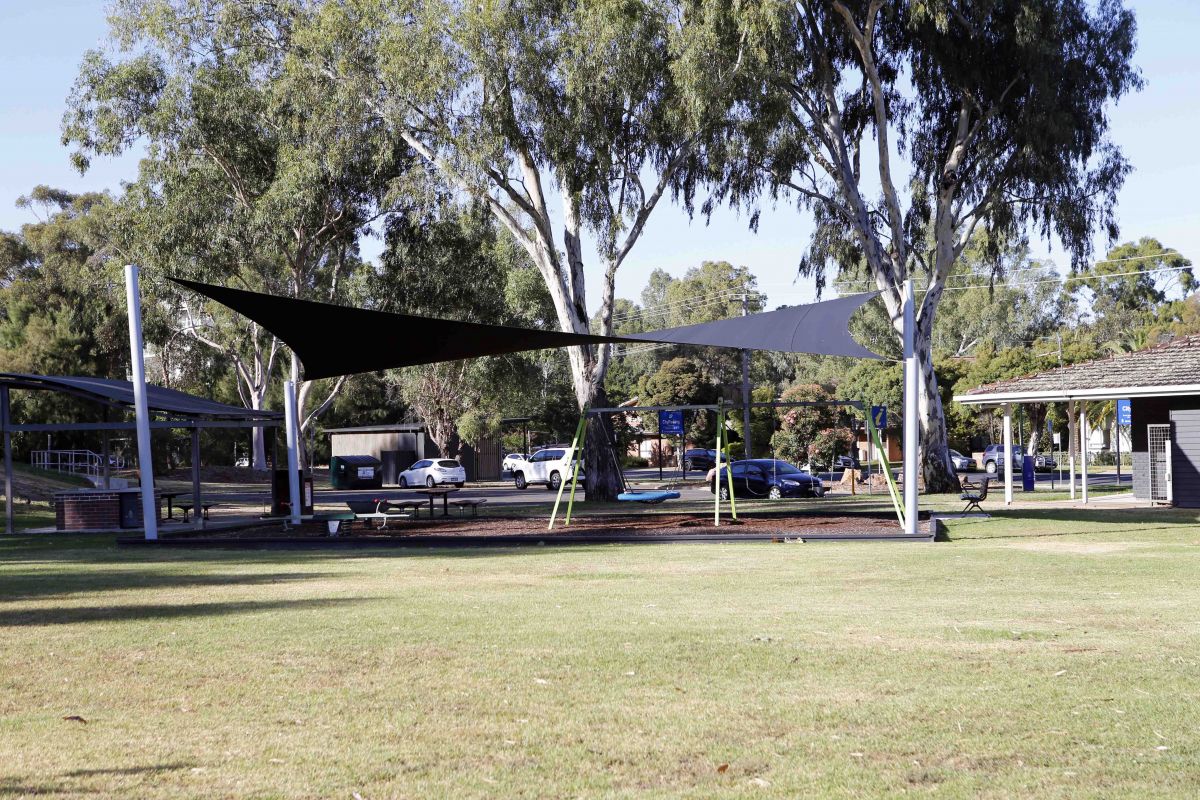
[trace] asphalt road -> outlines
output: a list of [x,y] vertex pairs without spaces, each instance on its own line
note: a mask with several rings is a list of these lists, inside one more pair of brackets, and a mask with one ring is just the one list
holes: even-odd
[[[487,498],[489,505],[551,504],[557,494],[541,486],[532,486],[524,490],[517,490],[513,484],[507,482],[503,484],[469,485],[453,494],[451,498]],[[392,487],[380,489],[350,490],[323,489],[318,486],[315,491],[317,504],[341,503],[348,500],[381,499],[425,499],[417,490]],[[270,489],[264,488],[254,492],[221,492],[206,491],[205,496],[213,501],[244,504],[265,503]],[[682,499],[702,501],[713,498],[701,474],[689,472],[689,478],[680,488]],[[658,484],[658,469],[632,469],[626,472],[626,479],[645,488]],[[1037,474],[1038,490],[1066,489],[1066,474],[1061,477],[1056,472]],[[1089,486],[1116,485],[1116,474],[1089,475]],[[828,487],[840,479],[841,473],[818,473]],[[679,481],[680,473],[663,470],[664,481]],[[1132,476],[1124,473],[1121,480],[1121,486],[1132,486]],[[969,473],[974,481],[986,475],[983,472]],[[1014,486],[1020,492],[1020,475],[1014,475]],[[582,491],[577,494],[577,500],[582,500]]]

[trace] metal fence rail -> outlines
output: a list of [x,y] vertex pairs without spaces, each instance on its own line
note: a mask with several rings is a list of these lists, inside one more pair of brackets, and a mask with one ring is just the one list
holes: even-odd
[[[31,452],[30,462],[33,467],[46,470],[82,475],[98,481],[104,472],[104,463],[101,455],[89,450],[36,450]],[[123,468],[123,459],[114,458],[109,465],[115,468]]]

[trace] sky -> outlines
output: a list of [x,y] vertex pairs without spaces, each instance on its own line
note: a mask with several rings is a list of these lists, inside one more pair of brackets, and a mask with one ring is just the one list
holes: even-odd
[[[1200,3],[1195,0],[1135,0],[1130,4],[1138,14],[1139,44],[1136,59],[1147,85],[1111,110],[1112,135],[1134,167],[1120,195],[1118,211],[1122,241],[1151,236],[1198,262],[1200,259],[1200,149],[1194,142],[1200,127],[1200,49],[1195,44],[1200,31]],[[103,44],[106,35],[105,4],[94,0],[0,0],[0,230],[16,230],[35,219],[30,211],[16,208],[15,201],[39,183],[75,191],[109,189],[118,194],[122,182],[136,178],[137,156],[132,153],[118,159],[96,159],[86,176],[76,173],[60,140],[60,125],[66,98],[84,52]],[[651,271],[658,267],[677,277],[706,260],[725,260],[751,269],[771,304],[804,302],[815,298],[811,279],[795,276],[811,227],[806,216],[788,204],[765,208],[757,233],[748,230],[746,215],[721,208],[708,223],[701,216],[690,220],[684,210],[665,201],[652,215],[643,235],[617,275],[617,295],[637,300]],[[1035,241],[1034,256],[1048,257],[1065,268],[1067,260],[1054,242]],[[590,302],[597,303],[601,270],[592,260],[587,276]],[[1108,245],[1101,235],[1096,241],[1096,252],[1102,255]],[[377,241],[364,244],[367,257],[378,251]]]

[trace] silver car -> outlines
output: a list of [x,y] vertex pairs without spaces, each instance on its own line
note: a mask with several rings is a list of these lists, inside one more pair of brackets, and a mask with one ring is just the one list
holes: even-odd
[[958,472],[964,472],[976,470],[976,464],[973,459],[964,455],[953,449],[949,449],[948,452],[954,468]]

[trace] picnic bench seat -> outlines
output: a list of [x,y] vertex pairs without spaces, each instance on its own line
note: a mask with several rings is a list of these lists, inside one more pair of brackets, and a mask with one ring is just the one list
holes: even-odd
[[[194,503],[179,503],[174,505],[183,513],[183,522],[186,523],[189,521],[189,516],[194,508]],[[201,515],[204,520],[210,519],[210,509],[219,505],[215,503],[201,503]]]
[[[391,520],[407,519],[414,516],[416,510],[425,504],[421,501],[409,500],[391,501],[385,499],[365,501],[345,501],[357,519],[376,521],[380,530],[385,529]],[[407,513],[411,508],[414,514]]]
[[487,498],[462,498],[449,501],[449,504],[458,508],[461,515],[465,515],[466,509],[470,508],[472,512],[472,516],[477,516],[479,506],[487,503]]

